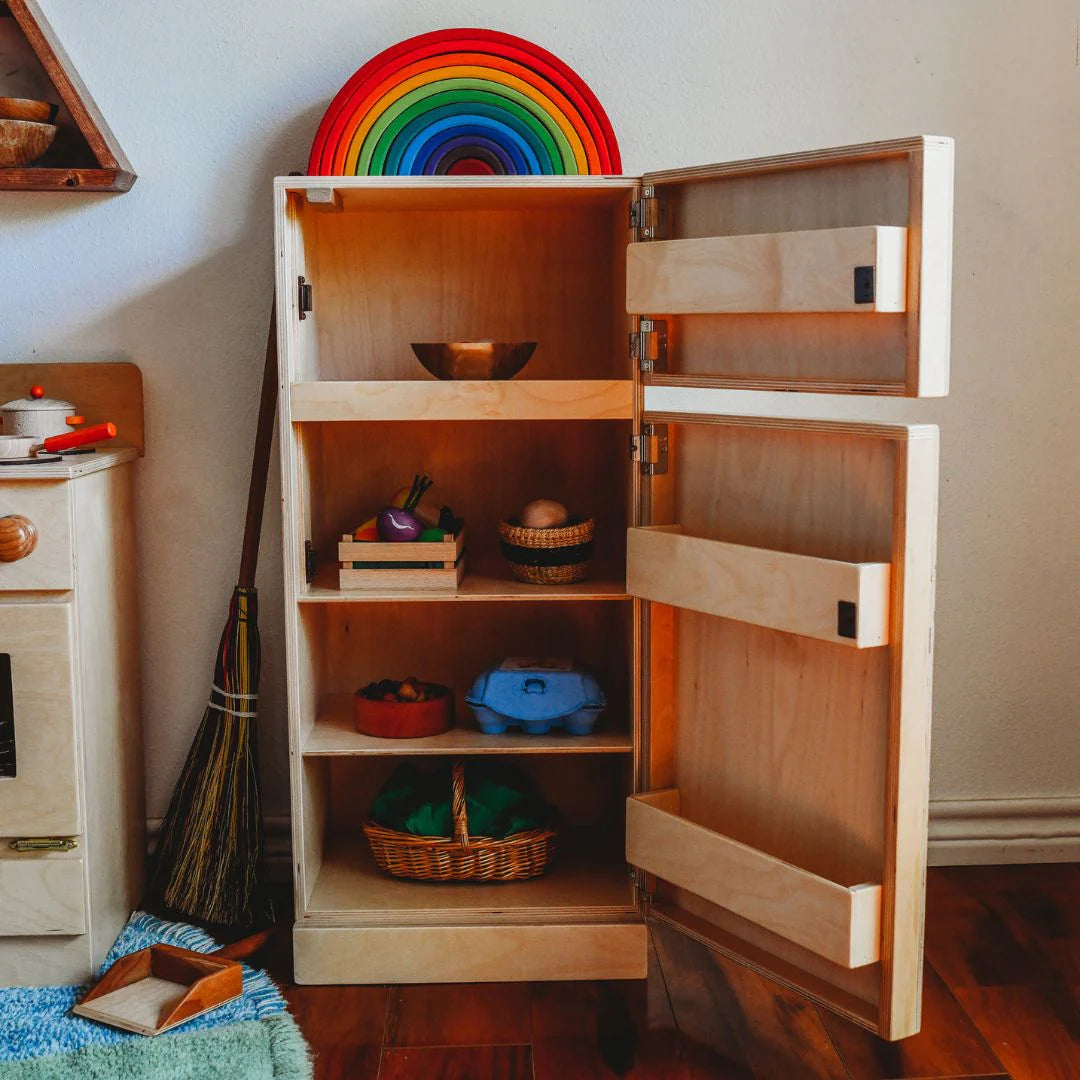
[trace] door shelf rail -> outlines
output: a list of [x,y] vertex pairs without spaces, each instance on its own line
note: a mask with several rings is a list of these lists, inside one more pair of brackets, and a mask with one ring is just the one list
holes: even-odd
[[846,562],[742,545],[687,535],[678,524],[629,528],[627,544],[627,590],[631,596],[858,648],[883,646],[889,642],[891,564]]
[[642,314],[809,313],[847,312],[851,313],[902,312],[906,310],[907,260],[907,229],[901,226],[865,226],[726,236],[715,236],[633,243],[627,249],[627,311]]
[[681,817],[679,789],[670,788],[633,796],[627,800],[626,861],[674,885],[687,890],[850,970],[877,962],[880,956],[881,884],[864,883],[847,886],[826,879]]
[[293,382],[290,387],[291,418],[295,422],[320,422],[374,420],[397,421],[506,420],[629,420],[633,414],[633,382],[629,379],[574,380],[567,379],[438,381],[421,379],[409,381],[321,381]]

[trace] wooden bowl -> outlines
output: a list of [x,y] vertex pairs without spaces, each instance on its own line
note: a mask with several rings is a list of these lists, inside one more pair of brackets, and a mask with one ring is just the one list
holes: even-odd
[[407,739],[439,734],[451,729],[453,718],[453,695],[449,688],[435,684],[427,684],[428,691],[437,691],[439,695],[422,702],[383,701],[366,697],[362,690],[354,693],[354,721],[357,732],[375,737]]
[[423,366],[435,377],[442,380],[503,380],[512,378],[526,365],[538,342],[498,342],[485,340],[438,343],[412,343],[411,347]]
[[57,127],[53,124],[11,119],[0,119],[0,168],[20,168],[34,163],[44,155],[52,143],[57,133]]
[[0,119],[24,120],[41,123],[52,124],[55,120],[60,107],[47,101],[13,97],[0,97]]

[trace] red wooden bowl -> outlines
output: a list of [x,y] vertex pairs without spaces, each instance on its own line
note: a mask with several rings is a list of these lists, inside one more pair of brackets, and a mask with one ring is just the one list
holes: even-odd
[[427,684],[427,690],[438,694],[422,702],[406,702],[377,700],[366,697],[361,690],[354,693],[354,722],[357,732],[375,737],[408,739],[440,734],[450,729],[453,719],[453,695],[449,688],[435,684]]

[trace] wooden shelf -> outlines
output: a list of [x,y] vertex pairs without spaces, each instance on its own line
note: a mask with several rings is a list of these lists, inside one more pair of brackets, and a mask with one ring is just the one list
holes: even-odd
[[695,395],[694,403],[700,410],[700,390],[705,389],[737,389],[753,391],[873,395],[885,397],[903,396],[904,389],[903,383],[884,380],[839,380],[831,381],[815,378],[794,379],[770,378],[752,375],[668,374],[662,373],[642,376],[643,386],[685,388]]
[[0,3],[0,55],[4,56],[8,84],[3,91],[6,95],[35,98],[63,104],[55,121],[58,128],[55,142],[37,164],[21,168],[0,169],[0,190],[83,192],[123,192],[130,189],[136,178],[135,173],[40,8],[36,0],[8,0]]
[[494,381],[324,381],[291,383],[290,392],[292,420],[297,422],[385,420],[626,420],[632,419],[633,385],[631,379],[601,380],[520,380]]
[[548,586],[520,582],[509,576],[509,569],[504,577],[482,572],[473,573],[467,570],[457,590],[442,589],[420,590],[342,590],[338,588],[338,569],[336,564],[320,566],[313,583],[302,587],[298,600],[303,603],[403,602],[566,601],[583,601],[588,600],[615,601],[629,599],[625,575],[610,568],[597,568],[594,577],[576,584]]
[[632,595],[666,604],[859,648],[881,646],[889,643],[890,565],[886,563],[851,563],[750,547],[685,535],[677,525],[629,528],[627,550],[627,589]]
[[309,207],[319,213],[368,211],[391,212],[458,211],[465,210],[512,211],[564,210],[568,207],[615,210],[622,207],[635,186],[635,180],[629,177],[585,175],[552,177],[523,175],[519,176],[428,176],[418,185],[414,176],[391,176],[277,177],[275,188],[301,193]]
[[679,790],[667,789],[627,799],[626,859],[631,863],[697,895],[846,968],[858,968],[878,961],[880,950],[881,885],[860,883],[847,888],[679,816]]
[[358,733],[353,726],[352,695],[326,695],[321,703],[318,717],[303,747],[303,756],[344,756],[467,755],[632,753],[632,740],[629,732],[608,732],[579,736],[569,735],[561,731],[542,736],[527,735],[517,732],[488,736],[476,729],[456,728],[440,735],[411,739],[376,738]]
[[[907,229],[899,226],[859,226],[735,236],[715,236],[629,244],[627,251],[627,310],[644,314],[700,314],[798,312],[811,313],[846,312],[856,313],[905,312],[906,300]],[[868,272],[870,292],[860,298],[856,287],[857,269]]]
[[337,921],[347,925],[467,924],[488,923],[494,918],[550,921],[627,916],[634,912],[629,870],[622,858],[620,837],[591,830],[569,830],[561,836],[555,864],[543,877],[518,882],[430,882],[396,879],[382,873],[376,865],[360,827],[354,831],[329,836],[321,865],[301,921],[332,925]]

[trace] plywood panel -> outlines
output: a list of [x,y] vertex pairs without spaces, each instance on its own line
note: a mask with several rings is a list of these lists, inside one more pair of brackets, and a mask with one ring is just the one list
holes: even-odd
[[923,153],[912,158],[909,182],[910,220],[906,380],[908,393],[923,396],[945,396],[949,389],[949,372],[953,246],[954,150],[952,142],[943,140],[927,144]]
[[933,663],[933,639],[936,563],[939,442],[937,428],[928,426],[903,446],[896,473],[895,490],[897,523],[894,558],[901,580],[896,584],[903,606],[893,614],[895,640],[890,701],[887,779],[885,889],[883,899],[883,1029],[886,1037],[897,1039],[917,1031],[920,1023],[921,985],[925,907]]
[[[520,755],[513,760],[514,770],[525,776],[557,812],[559,830],[569,839],[576,833],[589,832],[603,848],[598,858],[623,864],[625,800],[629,794],[627,761],[620,755]],[[360,828],[369,816],[374,797],[395,769],[404,764],[427,775],[441,769],[449,791],[449,766],[452,759],[413,758],[405,763],[404,757],[372,756],[305,759],[305,766],[327,764],[325,775],[330,785],[321,792],[327,797],[326,840],[341,835],[364,844]],[[472,762],[466,760],[466,785]],[[451,898],[446,907],[456,907]]]
[[[662,603],[856,647],[883,646],[888,640],[889,594],[889,566],[881,563],[846,563],[693,537],[683,533],[680,526],[653,526],[628,529],[627,588],[633,595]],[[841,626],[841,604],[852,605],[851,626]]]
[[412,420],[514,420],[629,419],[632,414],[632,383],[630,379],[592,380],[585,379],[438,381],[421,381],[419,372],[414,381],[319,382],[293,383],[291,389],[293,421]]
[[732,543],[848,562],[890,562],[892,555],[895,442],[908,431],[900,426],[822,424],[731,418],[711,418],[649,413],[646,418],[670,424],[678,457],[672,464],[676,497],[670,522],[654,519],[651,524],[678,524],[689,534]]
[[[889,658],[885,650],[858,650],[689,611],[678,611],[676,624],[677,660],[676,784],[682,792],[684,812],[693,820],[833,881],[881,881]],[[691,423],[677,425],[677,459],[672,464],[675,486],[674,520],[699,536],[820,558],[886,562],[892,557],[894,441],[841,432],[830,433],[762,422],[762,426]]]
[[597,724],[597,733],[628,731],[630,697],[629,664],[631,604],[627,601],[606,603],[538,603],[406,604],[380,603],[305,605],[303,616],[318,632],[316,684],[322,694],[351,694],[358,688],[382,678],[403,679],[411,675],[454,688],[456,716],[461,726],[476,727],[463,696],[478,674],[509,656],[569,656],[595,670],[609,705]]
[[76,935],[86,932],[85,867],[83,858],[47,858],[31,855],[0,857],[0,936]]
[[855,651],[788,634],[690,612],[679,612],[676,632],[678,643],[678,723],[676,743],[676,782],[682,793],[685,814],[691,819],[812,872],[837,881],[881,881],[883,870],[886,739],[889,667],[885,650]]
[[522,602],[570,602],[586,600],[616,601],[629,599],[622,566],[605,562],[592,564],[584,581],[562,585],[539,585],[512,578],[508,566],[496,564],[490,555],[477,572],[470,564],[456,589],[412,589],[390,588],[384,585],[360,591],[340,589],[339,571],[335,566],[323,565],[319,567],[311,584],[304,587],[298,598],[301,603],[352,603],[359,599],[403,603],[441,601],[453,603],[466,603],[499,601]]
[[[921,883],[914,852],[925,828],[926,738],[929,715],[925,670],[916,680],[918,702],[907,705],[908,746],[897,732],[907,681],[899,667],[908,648],[923,659],[928,653],[932,559],[926,552],[935,531],[936,456],[914,448],[937,445],[935,428],[726,417],[678,423],[671,414],[648,414],[646,418],[670,423],[673,451],[667,483],[675,488],[670,518],[693,523],[692,532],[727,543],[750,544],[817,558],[891,563],[889,647],[861,651],[694,611],[675,609],[675,664],[664,646],[660,663],[675,670],[675,733],[665,781],[679,788],[685,818],[835,883],[881,882],[880,964],[849,973],[757,925],[752,912],[729,911],[660,881],[657,902],[682,909],[715,929],[729,951],[772,958],[772,967],[797,984],[797,974],[864,1004],[846,1012],[893,1039],[917,1027]],[[919,537],[918,568],[906,579],[899,568],[907,533]],[[906,477],[910,455],[918,457],[917,484],[909,493]],[[887,1005],[891,986],[903,1003],[894,1011]],[[917,614],[909,625],[901,612],[912,603]],[[910,791],[902,791],[898,777],[906,769]]]
[[860,967],[877,961],[879,945],[880,885],[868,883],[850,887],[813,875],[679,816],[678,789],[667,789],[633,797],[627,801],[627,861],[743,916],[785,938],[848,968]]
[[303,746],[304,756],[352,756],[418,755],[422,756],[531,754],[631,753],[633,747],[629,730],[597,732],[587,735],[571,735],[557,730],[540,737],[512,731],[499,735],[486,735],[472,727],[464,726],[465,718],[459,716],[458,724],[449,731],[436,735],[408,739],[380,738],[359,733],[355,728],[353,695],[331,695],[323,699],[316,722]]
[[294,928],[295,979],[299,984],[324,983],[419,983],[639,979],[646,978],[648,937],[644,923],[600,923],[580,925],[314,928]]
[[[870,225],[840,229],[825,229],[633,243],[627,249],[627,311],[654,315],[673,314],[773,312],[811,313],[820,312],[874,313],[904,311],[907,237],[905,228]],[[855,288],[855,268],[869,268],[873,274],[872,298],[860,301]]]
[[[276,186],[300,193],[321,212],[332,213],[331,205],[346,211],[392,211],[396,210],[457,211],[478,209],[522,212],[547,209],[590,208],[599,210],[623,207],[634,184],[633,178],[618,176],[572,175],[462,176],[448,177],[405,177],[391,176],[278,178]],[[620,219],[625,227],[625,211]]]
[[96,976],[98,968],[91,959],[89,934],[65,935],[4,938],[0,954],[0,985],[7,986],[51,986],[88,983]]
[[89,871],[92,952],[95,964],[102,962],[143,892],[146,843],[136,570],[134,468],[131,463],[77,479],[72,485],[79,550],[75,612],[78,629],[87,832],[92,848]]
[[30,521],[37,531],[37,544],[30,553],[17,561],[0,563],[0,590],[66,590],[72,587],[74,580],[74,561],[72,535],[72,508],[69,485],[61,481],[13,481],[0,486],[0,517],[11,515],[22,517]]
[[938,136],[917,137],[647,175],[664,205],[670,239],[688,239],[893,225],[907,229],[907,286],[904,313],[855,319],[849,314],[800,314],[692,315],[669,320],[669,369],[646,380],[659,385],[685,380],[695,384],[836,392],[941,396],[948,390],[950,289],[952,237],[952,141]]
[[419,379],[426,374],[409,347],[410,342],[469,340],[537,341],[539,346],[523,372],[528,379],[626,377],[627,353],[611,350],[612,278],[604,270],[611,265],[612,221],[618,207],[555,205],[522,211],[464,208],[457,212],[385,209],[305,212],[302,219],[308,280],[313,284],[318,335],[317,358],[307,379]]
[[434,512],[447,503],[466,521],[468,567],[473,573],[511,576],[499,550],[498,521],[517,514],[528,501],[545,496],[562,502],[572,514],[596,518],[596,577],[622,578],[630,471],[628,451],[629,420],[587,423],[565,421],[492,421],[479,426],[468,422],[386,422],[304,425],[305,445],[312,439],[320,441],[319,468],[311,474],[312,489],[301,497],[311,513],[313,539],[324,560],[335,564],[339,538],[386,505],[396,490],[410,483],[415,473],[427,473],[436,482],[421,504]]
[[313,920],[321,924],[388,925],[489,922],[500,916],[509,921],[564,921],[603,917],[629,917],[634,911],[633,892],[617,838],[591,830],[564,830],[560,837],[556,861],[546,875],[526,881],[437,883],[392,878],[378,869],[362,834],[348,831],[332,837],[306,911],[305,921]]
[[83,818],[78,765],[80,749],[76,727],[76,697],[71,604],[54,603],[0,605],[0,652],[10,654],[16,752],[16,776],[0,782],[0,829],[8,837],[68,835],[81,833]]
[[847,228],[872,224],[906,226],[909,218],[909,154],[921,152],[922,142],[915,138],[882,153],[858,147],[845,148],[836,154],[809,152],[801,162],[782,156],[649,175],[647,179],[668,202],[669,235],[674,238],[741,235],[783,231]]
[[669,354],[668,371],[646,376],[646,385],[683,385],[868,394],[894,396],[902,394],[906,347],[903,314],[880,313],[871,319],[849,314],[762,314],[703,314],[668,320]]
[[31,385],[43,385],[47,397],[72,402],[88,426],[109,421],[116,423],[118,442],[137,447],[141,455],[144,451],[143,389],[141,372],[137,365],[130,363],[24,363],[0,365],[0,403],[27,396]]

